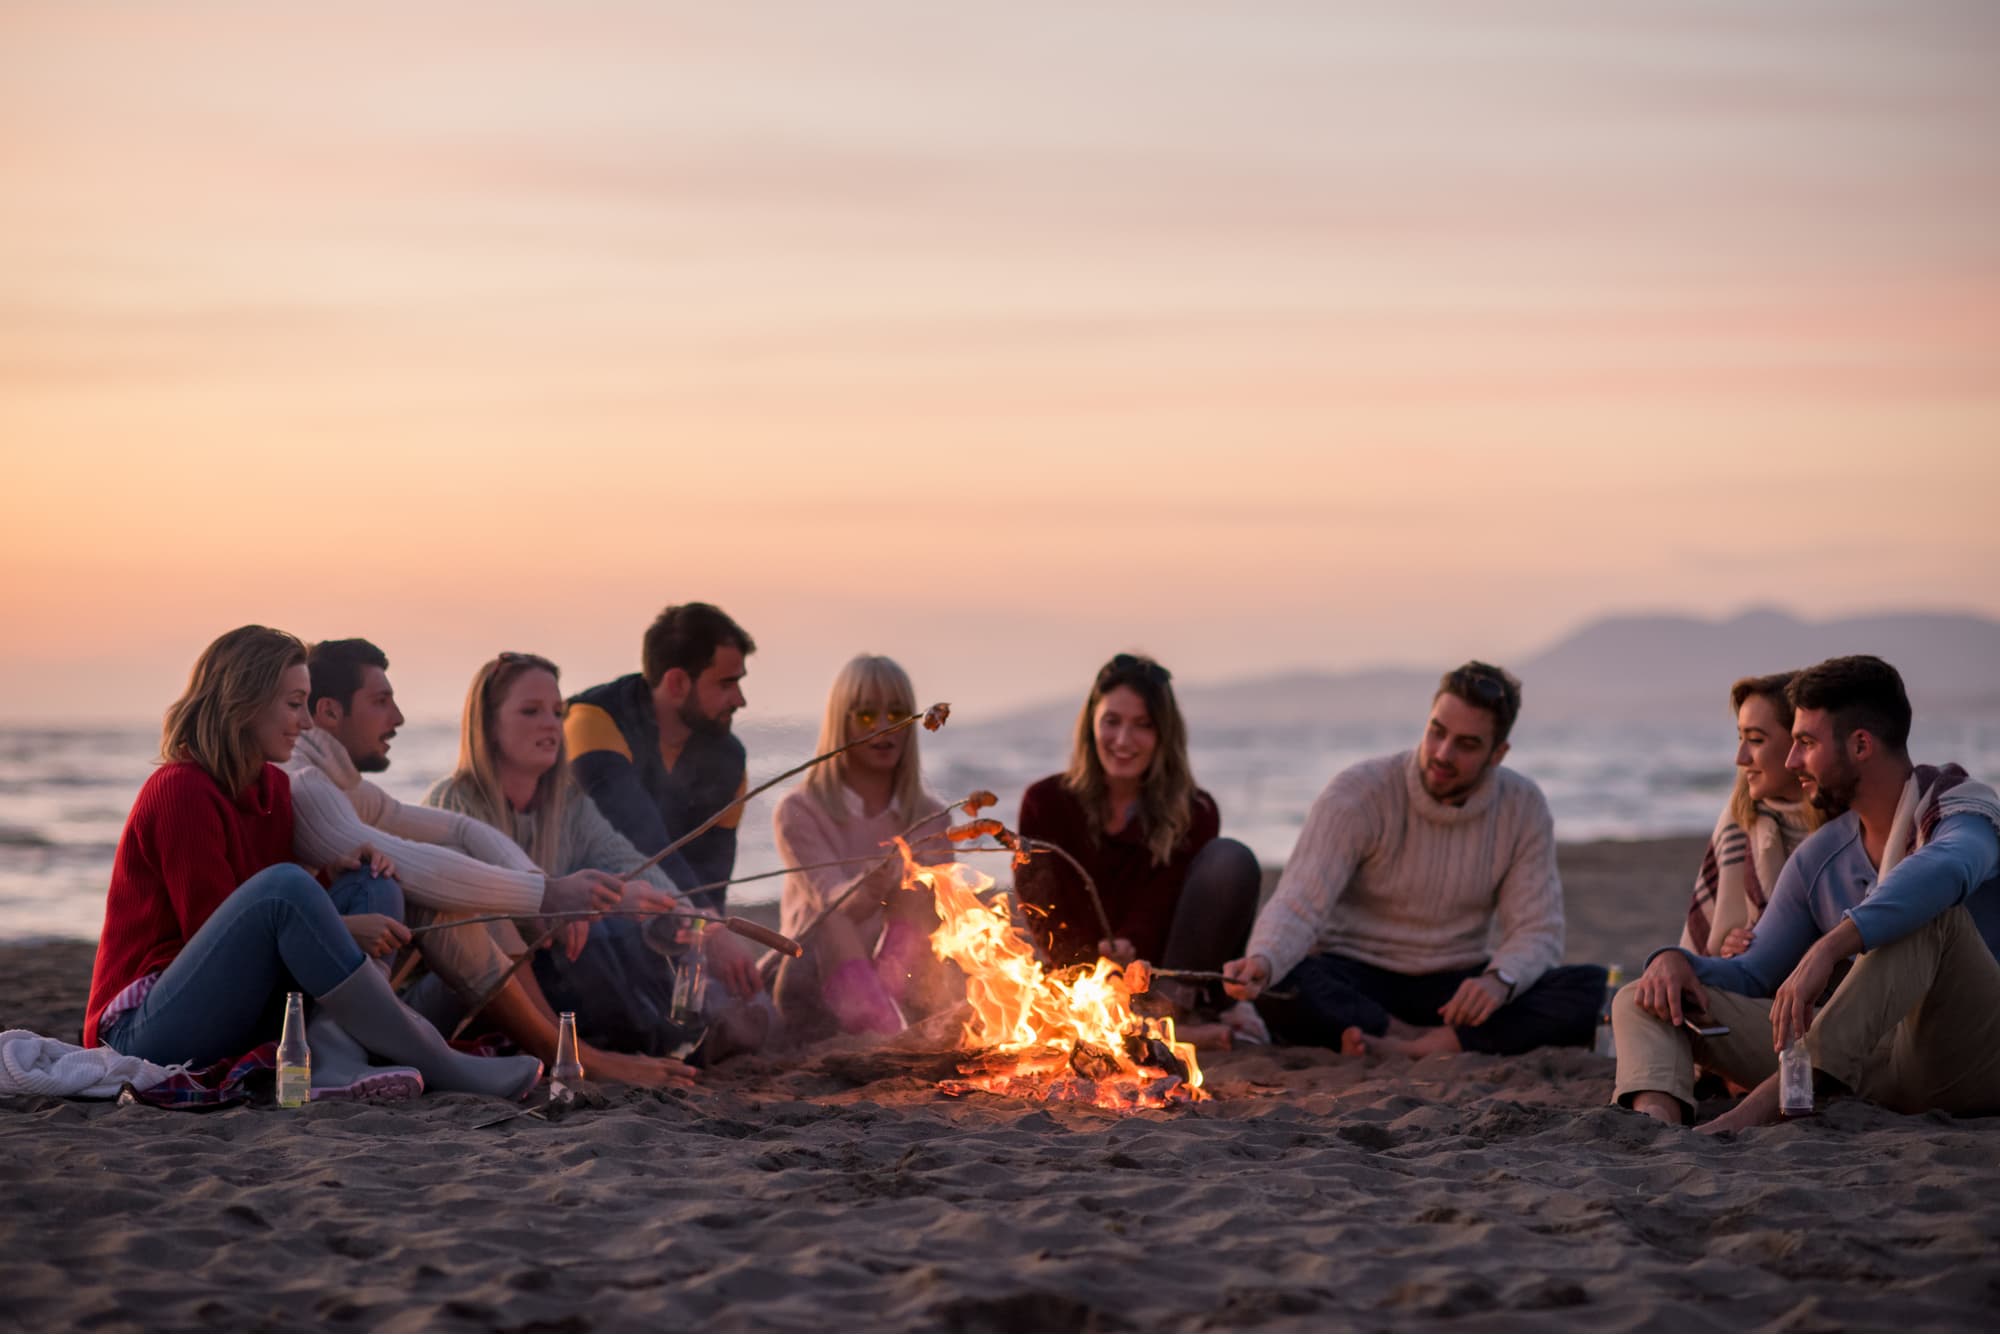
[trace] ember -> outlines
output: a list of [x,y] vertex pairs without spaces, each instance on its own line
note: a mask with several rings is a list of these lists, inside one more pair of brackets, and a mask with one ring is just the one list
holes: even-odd
[[983,1051],[960,1069],[963,1079],[942,1081],[940,1088],[951,1095],[978,1091],[1048,1100],[1081,1101],[1112,1109],[1146,1108],[1206,1098],[1193,1046],[1176,1041],[1172,1019],[1145,1018],[1133,1012],[1127,987],[1115,964],[1105,958],[1088,967],[1050,972],[1013,925],[1005,896],[990,904],[980,897],[994,885],[992,879],[960,863],[923,868],[910,860],[905,845],[906,885],[931,890],[941,923],[931,939],[935,955],[958,964],[966,976],[971,1013],[963,1033],[966,1046]]

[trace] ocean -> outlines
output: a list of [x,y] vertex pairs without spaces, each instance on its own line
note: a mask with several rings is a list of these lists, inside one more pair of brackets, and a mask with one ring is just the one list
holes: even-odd
[[[96,937],[112,856],[129,804],[153,765],[158,730],[144,726],[0,726],[0,940]],[[1568,842],[1708,833],[1733,781],[1734,735],[1727,717],[1701,722],[1523,724],[1507,763],[1537,781],[1549,799],[1559,838]],[[1411,745],[1415,726],[1368,725],[1289,728],[1274,726],[1192,732],[1190,752],[1198,782],[1216,796],[1225,833],[1246,842],[1267,865],[1284,862],[1314,798],[1334,773],[1354,761]],[[1025,787],[1063,765],[1067,737],[954,725],[922,739],[928,784],[945,801],[985,787],[1000,795],[1002,817],[1011,822]],[[392,767],[375,779],[400,799],[416,801],[456,760],[456,723],[407,724],[394,741]],[[1920,722],[1911,747],[1922,761],[1956,760],[1985,780],[2000,779],[2000,717]],[[745,720],[737,725],[749,751],[752,784],[810,757],[817,725],[802,721]],[[755,802],[742,827],[737,867],[744,874],[777,868],[769,814],[783,787]],[[782,881],[775,878],[736,891],[740,903],[776,899]],[[981,868],[1004,877],[1004,860]]]

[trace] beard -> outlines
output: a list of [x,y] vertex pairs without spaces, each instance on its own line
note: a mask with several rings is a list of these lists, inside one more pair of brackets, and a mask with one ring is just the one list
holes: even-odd
[[694,696],[690,694],[679,707],[677,712],[681,722],[688,728],[691,734],[712,737],[727,735],[731,729],[731,716],[727,712],[717,719],[701,712]]
[[354,759],[354,766],[359,773],[379,773],[385,771],[390,767],[391,761],[386,751],[379,751]]
[[1841,815],[1850,808],[1859,784],[1859,770],[1843,758],[1839,770],[1816,780],[1811,802],[1815,808],[1830,817]]
[[1482,761],[1478,769],[1468,777],[1463,775],[1449,787],[1442,789],[1433,787],[1427,765],[1420,772],[1420,782],[1427,793],[1436,801],[1446,804],[1452,804],[1463,800],[1479,784],[1490,766],[1490,761]]

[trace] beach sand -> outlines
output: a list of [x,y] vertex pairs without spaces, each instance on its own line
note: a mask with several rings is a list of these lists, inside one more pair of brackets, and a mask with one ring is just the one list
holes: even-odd
[[[451,1094],[400,1107],[242,1108],[200,1115],[42,1099],[0,1100],[0,1162],[11,1206],[0,1228],[0,1324],[11,1328],[648,1329],[1198,1329],[1993,1328],[2000,1316],[2000,1119],[1902,1118],[1849,1101],[1816,1119],[1711,1141],[1607,1108],[1611,1063],[1578,1051],[1385,1063],[1296,1049],[1204,1054],[1213,1101],[1132,1115],[934,1092],[935,1056],[830,1048],[788,1068],[759,1058],[730,1063],[690,1094],[606,1090],[606,1106],[475,1131],[505,1105]],[[1636,964],[1674,934],[1700,840],[1565,847],[1571,958]],[[73,1038],[89,971],[89,945],[0,948],[0,1020]]]

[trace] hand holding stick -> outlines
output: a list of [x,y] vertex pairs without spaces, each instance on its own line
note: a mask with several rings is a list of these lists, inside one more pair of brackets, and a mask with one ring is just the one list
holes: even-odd
[[[524,965],[553,938],[563,920],[603,917],[662,918],[719,923],[732,933],[796,958],[804,952],[798,941],[746,919],[675,911],[611,911],[603,912],[585,911],[540,915],[551,922],[528,948],[489,989],[473,1002],[450,1036],[455,1039],[462,1035],[471,1022],[507,985]],[[411,930],[413,935],[446,927],[511,919],[511,915],[496,914],[454,919]]]

